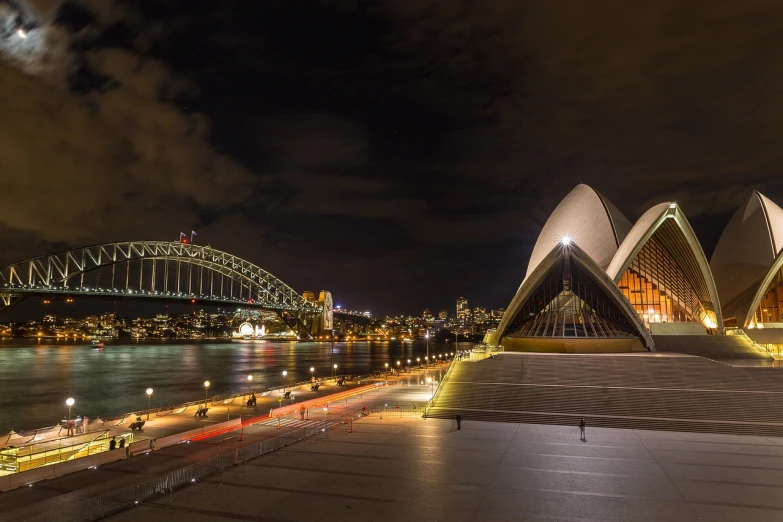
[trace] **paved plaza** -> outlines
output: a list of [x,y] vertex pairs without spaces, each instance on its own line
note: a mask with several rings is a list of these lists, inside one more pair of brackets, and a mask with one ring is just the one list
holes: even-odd
[[314,521],[370,520],[449,521],[567,520],[572,521],[783,521],[783,439],[735,435],[717,435],[587,427],[587,441],[580,441],[578,427],[463,421],[460,431],[453,420],[387,416],[371,416],[353,424],[353,431],[334,430],[237,467],[170,495],[113,516],[112,521]]

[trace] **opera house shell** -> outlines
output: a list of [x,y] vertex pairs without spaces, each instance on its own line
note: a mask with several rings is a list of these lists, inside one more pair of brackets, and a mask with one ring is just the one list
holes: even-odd
[[[484,342],[516,351],[603,352],[654,351],[664,337],[705,336],[723,337],[725,318],[719,297],[725,295],[732,308],[729,316],[741,326],[751,322],[770,321],[770,315],[753,319],[760,302],[771,311],[774,301],[776,320],[783,327],[780,305],[783,301],[783,257],[778,255],[783,245],[783,211],[758,193],[734,216],[719,244],[711,267],[685,215],[676,202],[664,202],[651,207],[633,224],[608,200],[589,186],[579,184],[558,205],[545,224],[536,242],[523,280],[497,329],[489,331]],[[752,249],[742,242],[753,243]]]
[[723,316],[726,326],[740,328],[758,344],[779,350],[783,342],[783,257],[783,209],[755,190],[733,216],[719,239],[712,257],[711,265],[723,303]]

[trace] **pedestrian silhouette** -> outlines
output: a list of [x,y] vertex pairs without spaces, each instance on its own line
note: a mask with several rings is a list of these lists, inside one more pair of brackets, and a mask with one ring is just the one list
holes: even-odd
[[456,415],[457,429],[460,430],[461,430],[461,421],[462,419],[460,415]]
[[587,442],[586,441],[586,433],[585,429],[586,427],[586,423],[584,419],[582,418],[579,425],[580,429],[580,440]]
[[110,450],[114,450],[116,448],[117,440],[116,442],[116,437],[112,437],[112,438],[110,441],[109,448]]
[[125,442],[126,442],[124,437],[120,439],[119,447],[121,448],[125,447]]

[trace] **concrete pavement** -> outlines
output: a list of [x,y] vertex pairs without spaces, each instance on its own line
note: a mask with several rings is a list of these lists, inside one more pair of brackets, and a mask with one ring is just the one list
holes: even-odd
[[243,446],[254,444],[296,430],[303,426],[328,422],[331,430],[337,426],[346,431],[352,426],[344,423],[346,415],[357,416],[365,404],[369,410],[387,405],[392,409],[397,403],[409,404],[413,401],[424,403],[429,398],[430,386],[408,386],[406,381],[419,382],[418,376],[410,380],[404,376],[393,385],[381,387],[376,391],[330,404],[329,413],[325,415],[322,409],[311,411],[309,420],[301,421],[298,414],[289,415],[282,419],[279,429],[277,419],[269,419],[245,428],[242,433],[243,442],[238,441],[241,431],[237,430],[214,437],[186,444],[180,444],[156,451],[139,455],[131,459],[119,461],[64,476],[56,479],[39,482],[31,486],[0,494],[0,521],[23,520],[42,513],[66,509],[69,504],[140,483],[188,465]]
[[513,520],[543,520],[649,522],[708,520],[712,522],[783,520],[783,438],[667,432],[587,427],[587,441],[580,440],[578,427],[464,421],[459,432],[452,420],[371,416],[353,424],[353,432],[334,430],[213,476],[197,484],[109,518],[121,522],[143,519],[147,522],[256,521],[320,521],[370,520],[495,522]]

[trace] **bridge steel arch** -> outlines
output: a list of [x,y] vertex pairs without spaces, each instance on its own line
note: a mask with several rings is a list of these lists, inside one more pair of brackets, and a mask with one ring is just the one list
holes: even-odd
[[[68,295],[82,295],[94,297],[109,297],[186,300],[193,299],[214,304],[236,303],[246,307],[264,308],[281,312],[321,312],[317,304],[308,302],[284,282],[258,266],[241,258],[207,246],[165,241],[128,241],[87,246],[33,258],[0,267],[0,309],[26,297]],[[110,271],[110,287],[85,285],[85,275],[102,270]]]

